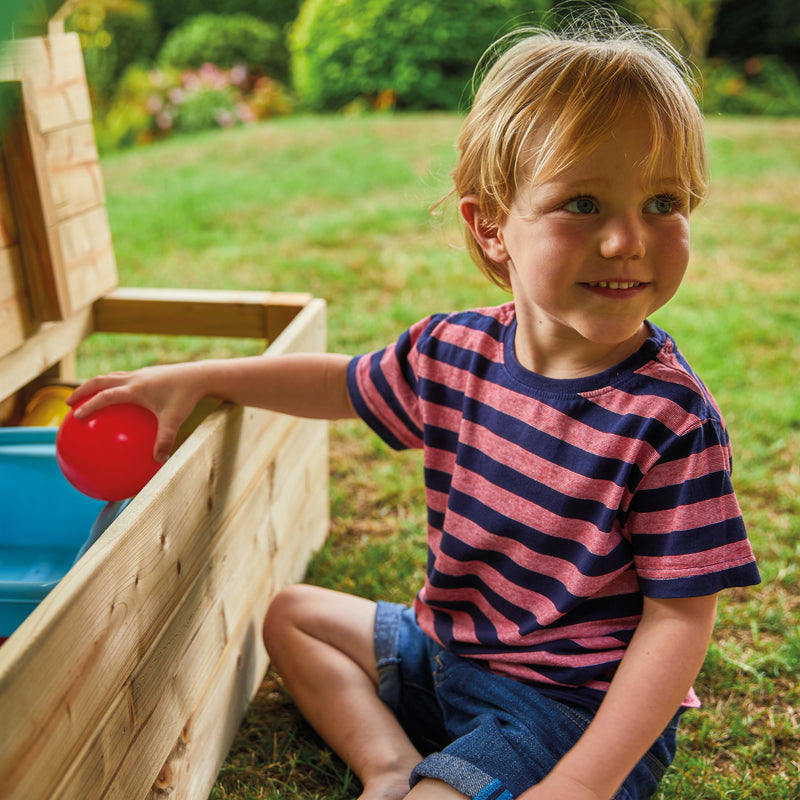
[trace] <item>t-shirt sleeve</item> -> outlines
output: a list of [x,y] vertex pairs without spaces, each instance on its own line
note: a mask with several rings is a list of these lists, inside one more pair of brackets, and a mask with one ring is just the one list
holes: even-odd
[[350,397],[357,413],[376,434],[394,449],[422,448],[423,442],[423,424],[420,411],[416,365],[418,361],[420,340],[424,337],[432,318],[427,318],[406,331],[393,345],[352,359],[349,365],[347,377]]
[[708,595],[730,587],[754,585],[761,581],[731,479],[731,457],[726,433],[717,420],[710,419],[678,437],[666,448],[655,465],[647,472],[632,499],[628,523],[640,587],[644,595],[656,598],[672,598]]

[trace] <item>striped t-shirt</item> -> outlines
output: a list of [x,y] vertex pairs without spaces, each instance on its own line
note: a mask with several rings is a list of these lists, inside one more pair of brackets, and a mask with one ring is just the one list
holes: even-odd
[[[513,302],[501,306],[430,317],[411,327],[392,347],[353,359],[348,372],[349,391],[358,414],[392,448],[423,448],[428,522],[428,559],[425,583],[414,603],[419,624],[428,635],[457,655],[481,660],[490,670],[532,683],[545,693],[596,706],[602,697],[642,614],[642,594],[659,599],[709,595],[727,587],[751,585],[760,580],[731,481],[731,454],[726,428],[714,401],[665,332],[650,324],[651,336],[635,354],[607,372],[572,380],[547,379],[522,368],[514,354],[515,315]],[[693,691],[684,704],[698,705]]]

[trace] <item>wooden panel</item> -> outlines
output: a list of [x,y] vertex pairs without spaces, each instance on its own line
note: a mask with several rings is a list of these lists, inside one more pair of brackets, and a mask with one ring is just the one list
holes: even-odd
[[[57,798],[117,797],[123,800],[141,795],[142,774],[157,776],[164,765],[163,732],[172,731],[171,744],[181,738],[217,671],[217,663],[224,658],[237,631],[232,629],[241,619],[250,622],[251,611],[290,579],[292,571],[273,577],[272,565],[280,548],[270,513],[274,487],[264,474],[253,473],[251,486],[244,490],[229,517],[225,519],[211,551],[176,608],[130,676],[125,691],[117,696],[95,737],[73,763],[73,770],[54,793]],[[293,457],[297,485],[305,485],[304,474],[308,471],[321,476],[328,468],[320,457],[327,447],[327,426],[295,420],[289,439],[294,443]],[[246,674],[255,691],[266,666],[266,658],[258,641],[254,639],[237,671]],[[304,510],[301,493],[296,491],[291,517],[286,523],[301,527]],[[322,541],[299,534],[307,557]],[[274,460],[286,459],[288,450],[283,445]],[[327,487],[320,482],[316,485],[325,497]],[[136,729],[136,739],[130,737],[131,727]],[[295,573],[301,565],[293,563]]]
[[60,297],[62,313],[67,315],[92,303],[116,285],[117,277],[116,265],[107,214],[104,205],[61,221],[54,229],[57,236],[58,246],[62,258],[61,267],[64,280],[64,296]]
[[106,202],[100,164],[91,123],[87,122],[43,134],[44,154],[55,217],[59,220],[69,219],[79,213],[96,208]]
[[0,251],[0,358],[23,344],[30,329],[30,316],[28,310],[28,303],[19,255],[18,247],[2,247]]
[[62,320],[116,286],[117,273],[106,211],[102,179],[91,121],[91,111],[78,35],[70,34],[45,38],[15,41],[0,50],[0,80],[17,81],[21,88],[21,111],[5,130],[3,146],[8,173],[8,184],[35,321]]
[[136,333],[156,333],[168,335],[231,336],[273,340],[311,299],[310,294],[272,292],[119,288],[96,301],[95,307],[95,328],[99,332]]
[[[277,586],[297,577],[327,526],[325,423],[225,406],[202,424],[86,555],[0,650],[0,769],[3,797],[32,800],[68,797],[125,799],[146,796],[163,765],[172,757],[179,780],[203,784],[202,791],[187,793],[179,785],[177,797],[206,796],[246,704],[262,677],[267,661],[257,633],[266,600]],[[270,353],[316,350],[325,348],[324,303],[312,300],[273,344]],[[184,753],[196,751],[204,766],[192,758],[193,769],[183,770],[175,759],[175,746],[181,736],[198,744],[183,743]],[[214,723],[224,736],[204,737]]]
[[16,224],[10,198],[4,159],[2,157],[2,148],[0,148],[0,246],[7,247],[18,243],[18,238]]
[[91,121],[92,114],[82,55],[77,34],[69,34],[49,37],[22,39],[4,42],[0,50],[0,81],[24,82],[25,100],[28,112],[35,122],[37,131],[44,133],[78,123]]
[[4,157],[0,147],[0,357],[21,345],[32,328],[31,312],[24,279],[18,243],[17,226],[10,198]]
[[0,400],[5,399],[44,373],[69,356],[81,342],[93,332],[93,310],[89,307],[75,313],[68,319],[60,322],[46,323],[38,327],[33,334],[28,337],[23,344],[0,358]]

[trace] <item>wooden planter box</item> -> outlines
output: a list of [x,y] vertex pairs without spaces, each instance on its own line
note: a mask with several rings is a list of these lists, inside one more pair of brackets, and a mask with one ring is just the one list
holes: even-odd
[[[249,702],[262,680],[268,661],[261,642],[261,623],[270,599],[279,588],[301,578],[311,553],[321,545],[328,530],[328,472],[327,423],[221,404],[195,427],[160,471],[0,649],[0,797],[27,800],[66,798],[206,798]],[[55,34],[0,46],[0,84],[18,94],[19,114],[4,136],[0,174],[0,421],[12,421],[32,389],[44,378],[69,375],[73,351],[87,337],[99,331],[261,337],[269,343],[265,354],[325,350],[325,304],[304,294],[118,289],[80,49],[76,36]]]

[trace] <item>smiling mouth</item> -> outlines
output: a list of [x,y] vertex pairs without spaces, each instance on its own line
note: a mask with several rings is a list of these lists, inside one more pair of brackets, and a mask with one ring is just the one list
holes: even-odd
[[624,290],[636,288],[645,284],[637,281],[596,281],[587,283],[588,287],[607,289]]

